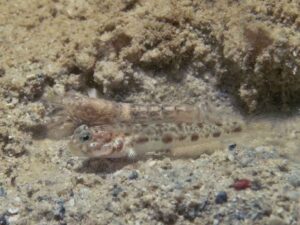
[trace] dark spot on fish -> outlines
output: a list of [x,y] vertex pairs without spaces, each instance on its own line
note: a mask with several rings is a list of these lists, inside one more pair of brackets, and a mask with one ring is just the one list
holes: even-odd
[[183,123],[178,123],[177,125],[178,129],[182,131],[184,128],[184,127]]
[[172,134],[164,134],[162,138],[162,141],[165,143],[169,143],[173,141],[173,137]]
[[173,133],[177,132],[177,129],[176,128],[172,126],[172,127],[169,128],[170,132],[175,132]]
[[199,135],[195,133],[191,135],[191,141],[197,141],[199,139]]
[[166,149],[165,152],[166,155],[171,155],[171,149]]
[[179,135],[178,138],[179,141],[182,141],[187,138],[186,137],[185,135]]
[[152,117],[159,117],[160,115],[160,108],[156,106],[150,106],[149,109],[149,115]]
[[170,114],[174,112],[176,110],[175,107],[171,106],[165,106],[163,107],[162,108],[162,112],[166,114]]
[[212,136],[215,137],[219,137],[221,134],[221,132],[219,131],[215,131],[217,132],[213,132]]
[[147,129],[144,131],[146,135],[153,135],[157,132],[155,130],[151,129],[151,127],[148,129]]
[[224,125],[219,121],[217,121],[216,120],[215,125],[220,126]]
[[242,127],[240,126],[236,126],[238,127],[234,127],[232,130],[232,132],[241,132],[242,131]]
[[139,114],[134,108],[130,113],[133,118],[136,118]]
[[129,132],[125,132],[124,135],[127,136],[127,137],[131,135],[131,133]]
[[199,128],[203,128],[203,124],[201,123],[197,123],[197,125]]
[[136,139],[136,143],[141,144],[145,143],[149,141],[149,138],[145,136],[141,136]]
[[151,116],[149,117],[156,117],[154,118],[159,117],[159,113],[155,111],[150,111],[149,115]]

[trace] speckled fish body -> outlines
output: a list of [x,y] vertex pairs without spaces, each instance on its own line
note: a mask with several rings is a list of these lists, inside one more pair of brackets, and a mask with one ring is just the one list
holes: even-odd
[[70,95],[63,99],[63,104],[69,118],[78,125],[74,132],[70,142],[70,148],[81,155],[91,158],[115,158],[140,156],[155,152],[161,152],[165,153],[170,152],[175,148],[194,145],[229,134],[239,132],[243,129],[243,124],[239,118],[234,119],[221,114],[207,107],[198,107],[187,105],[147,105],[122,103],[101,99],[84,97],[80,95]]
[[157,123],[133,124],[126,124],[110,126],[94,126],[80,125],[75,131],[70,142],[70,148],[79,155],[91,158],[117,158],[126,157],[131,158],[154,154],[175,154],[173,151],[175,148],[203,144],[209,140],[219,139],[223,132],[227,133],[222,136],[241,131],[239,127],[232,127],[231,130],[225,130],[221,127],[217,125],[210,125],[199,123],[167,123],[155,122]]
[[91,98],[72,93],[55,100],[48,100],[61,109],[52,122],[47,125],[49,137],[59,138],[73,133],[70,142],[70,149],[77,155],[90,158],[118,158],[127,157],[132,158],[155,153],[161,155],[169,154],[177,156],[197,157],[204,153],[211,153],[233,143],[250,146],[264,145],[268,143],[282,146],[294,144],[298,152],[299,128],[300,119],[298,117],[285,120],[274,118],[254,118],[246,120],[237,115],[218,110],[207,106],[175,105],[149,105],[122,103],[95,98]]

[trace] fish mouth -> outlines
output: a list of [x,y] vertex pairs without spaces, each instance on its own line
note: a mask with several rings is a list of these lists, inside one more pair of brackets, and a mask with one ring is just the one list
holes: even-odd
[[68,145],[69,148],[71,152],[74,156],[81,157],[88,157],[87,154],[85,154],[83,150],[85,147],[78,143],[77,141],[71,140]]
[[96,151],[97,152],[93,152],[89,154],[89,157],[92,158],[111,158],[111,152],[107,151],[108,152],[104,152]]
[[105,158],[103,159],[112,158],[119,158],[123,157],[123,145],[122,141],[121,143],[114,141],[115,142],[104,143],[98,140],[92,140],[84,143],[74,138],[69,142],[69,148],[73,155],[78,156],[76,157],[95,158]]
[[111,158],[111,155],[112,157],[114,151],[112,147],[109,145],[102,145],[101,148],[93,150],[88,151],[88,154],[90,158]]

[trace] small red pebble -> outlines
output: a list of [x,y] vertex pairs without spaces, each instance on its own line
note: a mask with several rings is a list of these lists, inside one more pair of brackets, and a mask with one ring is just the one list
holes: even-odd
[[230,186],[232,187],[236,190],[243,190],[249,188],[251,185],[251,181],[247,179],[239,179],[241,180],[237,180]]

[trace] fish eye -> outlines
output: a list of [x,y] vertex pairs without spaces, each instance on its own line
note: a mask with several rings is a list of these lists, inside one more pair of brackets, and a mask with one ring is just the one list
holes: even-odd
[[91,139],[91,133],[87,131],[83,132],[82,132],[79,137],[79,138],[81,142],[85,142]]

